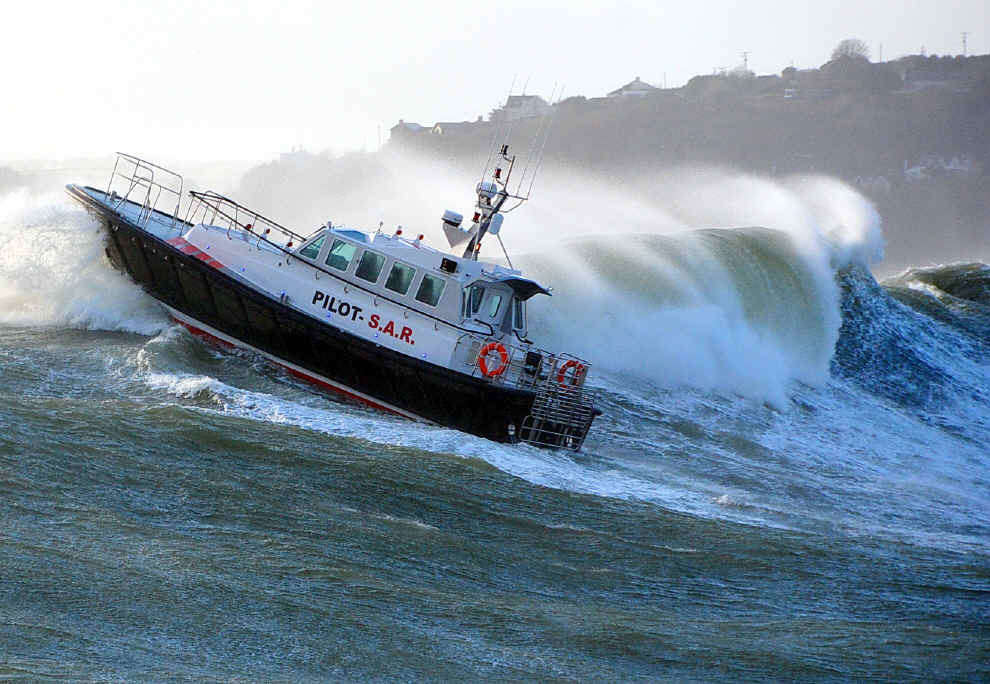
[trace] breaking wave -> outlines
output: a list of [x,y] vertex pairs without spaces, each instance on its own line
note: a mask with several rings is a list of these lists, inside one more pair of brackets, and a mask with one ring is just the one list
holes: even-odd
[[[827,179],[797,179],[786,185],[745,177],[723,191],[722,203],[742,219],[760,219],[766,228],[706,229],[663,235],[646,233],[588,237],[563,243],[555,251],[522,259],[527,269],[558,288],[552,303],[535,302],[530,311],[539,334],[547,334],[556,346],[572,349],[611,370],[645,376],[665,387],[686,386],[732,392],[783,406],[794,381],[817,386],[825,382],[842,321],[837,271],[852,264],[866,265],[880,258],[882,247],[879,216],[867,201],[838,182]],[[720,217],[708,207],[708,219]]]
[[23,326],[57,326],[154,334],[168,323],[156,303],[125,277],[110,267],[104,255],[103,238],[97,221],[59,194],[35,194],[22,190],[0,196],[0,240],[4,246],[0,253],[0,324]]

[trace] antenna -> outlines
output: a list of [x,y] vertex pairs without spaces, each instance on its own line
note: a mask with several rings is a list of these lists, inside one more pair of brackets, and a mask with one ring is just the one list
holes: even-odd
[[[489,147],[490,152],[485,164],[480,178],[480,182],[484,182],[486,176],[495,154],[496,141],[498,140],[503,122],[501,120],[496,122],[493,128],[493,132]],[[508,99],[511,95],[518,75],[514,73],[506,98],[505,104],[498,105],[503,108],[508,102]]]
[[[527,200],[531,193],[535,178],[542,165],[545,150],[549,135],[554,119],[555,110],[551,110],[546,117],[547,124],[544,132],[543,139],[538,151],[536,161],[525,196]],[[562,83],[559,91],[556,95],[557,99],[554,101],[554,105],[559,102],[564,91],[564,87]]]
[[[468,231],[458,231],[461,216],[448,211],[443,216],[444,230],[452,247],[461,242],[461,233],[467,233],[462,238],[469,240],[461,258],[477,261],[483,239],[487,233],[496,236],[511,269],[512,263],[504,244],[499,234],[504,214],[520,206],[529,198],[537,173],[542,163],[556,105],[560,100],[564,91],[563,85],[558,88],[556,82],[550,96],[550,104],[544,109],[531,145],[525,169],[513,193],[510,189],[510,180],[517,157],[509,153],[508,137],[516,117],[507,121],[506,141],[493,147],[485,166],[481,180],[476,187],[477,201],[472,221],[473,227]],[[520,192],[532,165],[533,170],[529,177],[529,186],[524,196]],[[518,202],[510,208],[503,210],[504,203],[511,199]],[[496,165],[489,181],[488,172],[493,159]],[[529,96],[528,102],[546,102],[535,96]],[[493,138],[497,140],[500,134],[496,131]]]
[[747,51],[743,51],[741,54],[743,58],[743,63],[744,71],[748,71],[748,58],[751,52]]
[[549,116],[553,110],[552,108],[555,103],[555,96],[557,96],[557,85],[555,82],[550,97],[550,102],[551,108],[544,112],[540,119],[539,125],[530,145],[525,166],[518,182],[515,194],[519,195],[521,187],[525,180],[530,167],[537,152],[537,146],[540,139],[544,133],[544,129]]

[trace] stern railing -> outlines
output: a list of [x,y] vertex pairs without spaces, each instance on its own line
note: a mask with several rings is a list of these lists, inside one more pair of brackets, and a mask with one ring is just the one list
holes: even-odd
[[[458,340],[453,353],[454,360],[465,372],[477,377],[485,378],[494,383],[525,389],[530,389],[547,382],[548,378],[569,390],[581,391],[591,364],[575,355],[564,353],[555,353],[529,345],[521,345],[510,342],[505,338],[500,340],[480,333],[464,333]],[[481,351],[490,345],[495,345],[486,355],[491,360],[486,360],[487,376],[481,367]],[[505,354],[504,361],[502,355],[503,350]],[[503,370],[492,373],[499,368]]]
[[[579,450],[597,413],[592,396],[584,388],[590,364],[586,361],[568,353],[552,353],[529,345],[523,346],[477,334],[465,334],[459,339],[454,352],[454,364],[462,364],[465,372],[477,377],[485,378],[494,384],[532,391],[535,395],[530,411],[521,424],[513,428],[518,439],[535,445],[574,450]],[[483,357],[486,361],[487,375],[482,368]]]

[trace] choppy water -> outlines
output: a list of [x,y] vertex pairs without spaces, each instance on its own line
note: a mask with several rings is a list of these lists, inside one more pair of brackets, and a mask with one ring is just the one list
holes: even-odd
[[985,679],[990,677],[990,269],[980,264],[912,270],[880,286],[847,244],[766,230],[704,231],[677,236],[578,241],[553,258],[532,259],[530,266],[558,285],[555,313],[532,311],[544,338],[577,348],[597,363],[592,377],[605,411],[579,455],[500,445],[336,402],[245,354],[218,352],[169,323],[155,304],[104,264],[94,223],[61,200],[20,195],[2,198],[0,230],[7,248],[0,260],[0,678],[290,680],[483,679],[598,680]]

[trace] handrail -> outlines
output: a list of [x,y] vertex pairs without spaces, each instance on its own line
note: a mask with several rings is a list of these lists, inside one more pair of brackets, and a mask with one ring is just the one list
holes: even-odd
[[[540,374],[546,372],[546,383],[557,383],[556,376],[567,362],[572,361],[579,365],[581,369],[574,385],[568,385],[568,390],[582,391],[591,363],[567,352],[552,352],[545,349],[532,346],[523,347],[512,343],[506,338],[500,340],[477,332],[462,334],[455,345],[455,352],[466,339],[479,344],[478,351],[488,342],[497,342],[508,354],[508,360],[505,371],[487,379],[492,381],[522,388],[534,388],[540,383]],[[540,365],[533,370],[532,381],[526,382],[522,376],[522,370],[526,364],[526,355],[531,353],[540,354]],[[479,366],[478,357],[468,353],[462,360],[464,365],[472,367],[471,376],[483,377]],[[513,369],[518,369],[514,381],[511,376]]]
[[[194,200],[187,210],[185,221],[190,224],[195,224],[195,217],[202,207],[205,219],[212,209],[213,221],[218,215],[228,220],[228,236],[234,225],[254,235],[253,224],[246,224],[239,221],[241,211],[254,218],[255,223],[259,221],[272,227],[288,236],[303,242],[307,239],[266,217],[231,199],[212,191],[202,192],[190,190],[189,194]],[[372,296],[410,310],[420,315],[466,333],[484,336],[484,332],[461,326],[416,308],[410,308],[408,304],[401,302],[342,277],[317,263],[304,260],[295,252],[287,248],[285,244],[280,244],[269,239],[270,228],[263,232],[258,232],[256,246],[259,250],[262,241],[290,257],[299,259],[307,265],[351,287],[362,291]],[[484,321],[474,321],[488,327],[490,336],[495,334],[495,329],[491,324]],[[220,210],[221,203],[231,205],[227,211]]]
[[[277,229],[294,240],[305,241],[307,238],[285,227],[273,220],[239,203],[232,199],[213,191],[200,192],[191,190],[188,195],[206,206],[212,206],[214,213],[214,217],[219,214],[242,228],[246,227],[238,219],[238,214],[242,212],[255,218],[249,225],[255,224],[260,221]],[[233,217],[219,208],[223,205],[228,205],[235,212]],[[187,212],[186,221],[192,223],[188,218],[195,213],[192,204]],[[210,205],[209,201],[215,201],[216,205]]]
[[[114,208],[118,207],[125,201],[130,201],[130,194],[139,188],[144,189],[144,196],[141,202],[134,202],[142,207],[138,215],[138,222],[147,222],[155,211],[161,213],[157,206],[163,191],[175,197],[176,205],[171,215],[173,228],[177,221],[182,197],[183,179],[181,175],[164,167],[126,153],[117,152],[114,167],[108,181],[106,194],[113,199],[119,199]],[[122,180],[127,187],[120,195],[113,189],[115,179]],[[166,179],[162,182],[155,181],[155,170],[162,172]]]

